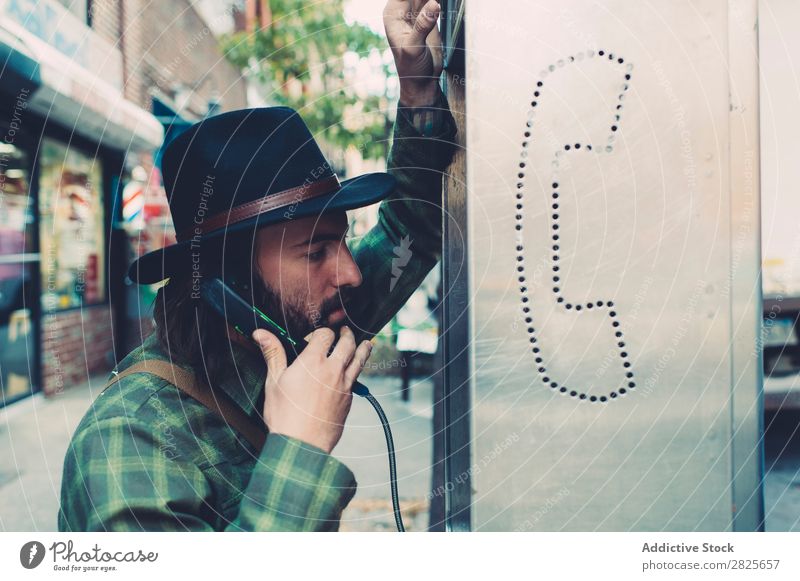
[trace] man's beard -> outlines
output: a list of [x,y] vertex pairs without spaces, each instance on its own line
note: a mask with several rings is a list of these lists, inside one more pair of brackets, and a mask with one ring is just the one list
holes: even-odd
[[313,304],[303,304],[294,297],[290,296],[283,297],[268,285],[262,284],[256,297],[256,306],[286,329],[290,337],[303,339],[316,328],[323,327],[331,328],[335,332],[337,341],[342,327],[348,323],[347,317],[336,323],[329,322],[330,314],[342,307],[347,314],[349,301],[347,292],[344,288],[336,295],[319,305]]

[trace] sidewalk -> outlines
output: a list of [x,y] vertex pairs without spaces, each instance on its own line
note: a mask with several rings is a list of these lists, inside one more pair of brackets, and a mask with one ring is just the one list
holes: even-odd
[[[0,410],[0,531],[56,531],[60,493],[62,462],[73,431],[104,385],[106,376],[100,376],[85,384],[66,389],[63,393],[48,399],[38,394]],[[368,377],[364,382],[380,402],[391,423],[397,455],[398,483],[406,528],[417,531],[426,529],[428,520],[426,494],[430,487],[432,411],[431,407],[432,385],[430,381],[412,383],[410,404],[402,403],[399,393],[400,378]],[[383,430],[370,403],[358,397],[354,400],[342,440],[334,451],[334,456],[346,463],[354,473],[359,486],[357,494],[343,515],[341,531],[394,530],[388,475],[388,461]]]
[[[104,384],[104,376],[83,385],[68,389],[50,400],[37,395],[0,410],[0,531],[55,531],[60,492],[62,461],[72,433],[85,412]],[[363,380],[380,402],[391,423],[397,456],[398,484],[406,529],[412,531],[427,530],[428,502],[426,496],[430,489],[432,442],[432,385],[430,381],[412,383],[410,404],[400,401],[398,378],[368,377]],[[358,492],[342,516],[341,531],[371,531],[394,530],[385,441],[379,420],[369,403],[357,396],[353,403],[342,439],[333,454],[350,467],[359,483]],[[768,531],[800,531],[800,438],[797,415],[787,415],[772,424],[766,438],[766,456],[765,499]]]
[[90,404],[104,386],[105,376],[92,378],[91,387],[89,383],[64,390],[61,394],[45,399],[40,393],[0,410],[0,531],[56,531],[63,460],[71,436]]
[[[428,524],[428,494],[431,489],[433,401],[433,383],[428,380],[411,382],[411,401],[405,404],[400,398],[400,377],[366,377],[362,380],[382,406],[391,425],[396,454],[399,493],[405,528],[409,531],[426,531]],[[342,516],[341,531],[367,531],[396,530],[392,509],[386,441],[380,421],[372,406],[362,398],[355,396],[343,435],[333,455],[345,463],[354,473],[358,484],[358,492]]]

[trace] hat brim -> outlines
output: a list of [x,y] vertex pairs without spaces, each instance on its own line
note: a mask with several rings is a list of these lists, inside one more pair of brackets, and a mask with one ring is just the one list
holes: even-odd
[[[226,236],[250,229],[254,231],[264,226],[301,218],[337,211],[354,209],[370,205],[382,200],[394,192],[397,180],[391,175],[386,173],[369,173],[342,182],[339,189],[329,194],[319,196],[295,205],[276,209],[209,233],[198,239],[205,252],[212,253],[220,251]],[[131,264],[128,270],[128,278],[139,284],[153,284],[180,273],[191,273],[192,263],[189,255],[192,250],[192,244],[197,244],[198,240],[182,242],[145,254]]]

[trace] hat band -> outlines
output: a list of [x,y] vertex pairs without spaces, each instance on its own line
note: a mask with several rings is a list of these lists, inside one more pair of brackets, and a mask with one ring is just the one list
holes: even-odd
[[334,174],[329,177],[266,196],[257,200],[233,207],[228,211],[213,216],[184,230],[177,236],[177,240],[186,240],[199,235],[203,235],[218,229],[232,225],[271,211],[293,205],[336,191],[341,187],[337,176]]

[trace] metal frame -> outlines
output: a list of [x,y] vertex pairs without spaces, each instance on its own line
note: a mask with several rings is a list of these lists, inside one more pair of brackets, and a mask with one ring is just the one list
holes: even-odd
[[[467,223],[466,197],[464,193],[466,175],[457,175],[452,179],[445,181],[443,200],[444,207],[442,277],[443,299],[441,340],[443,395],[441,402],[436,402],[438,410],[443,416],[443,431],[434,436],[443,440],[444,460],[444,482],[438,483],[444,490],[445,530],[450,531],[471,531],[471,424],[470,326],[469,313],[470,293],[468,259],[468,232],[463,226]],[[465,0],[446,0],[443,6],[445,61],[449,81],[453,81],[454,75],[463,74],[464,18]],[[454,108],[456,98],[463,99],[464,87],[460,82],[452,86],[446,82],[444,88]],[[466,123],[462,123],[461,131],[466,131]],[[463,134],[460,141],[466,141]]]
[[[729,35],[728,46],[731,93],[730,124],[731,176],[731,233],[751,233],[750,237],[731,235],[732,253],[731,319],[733,327],[731,346],[732,447],[733,531],[764,530],[765,511],[763,493],[764,465],[763,438],[763,358],[761,332],[763,305],[761,271],[761,231],[760,208],[759,136],[758,0],[729,0]],[[749,159],[751,164],[732,161]]]

